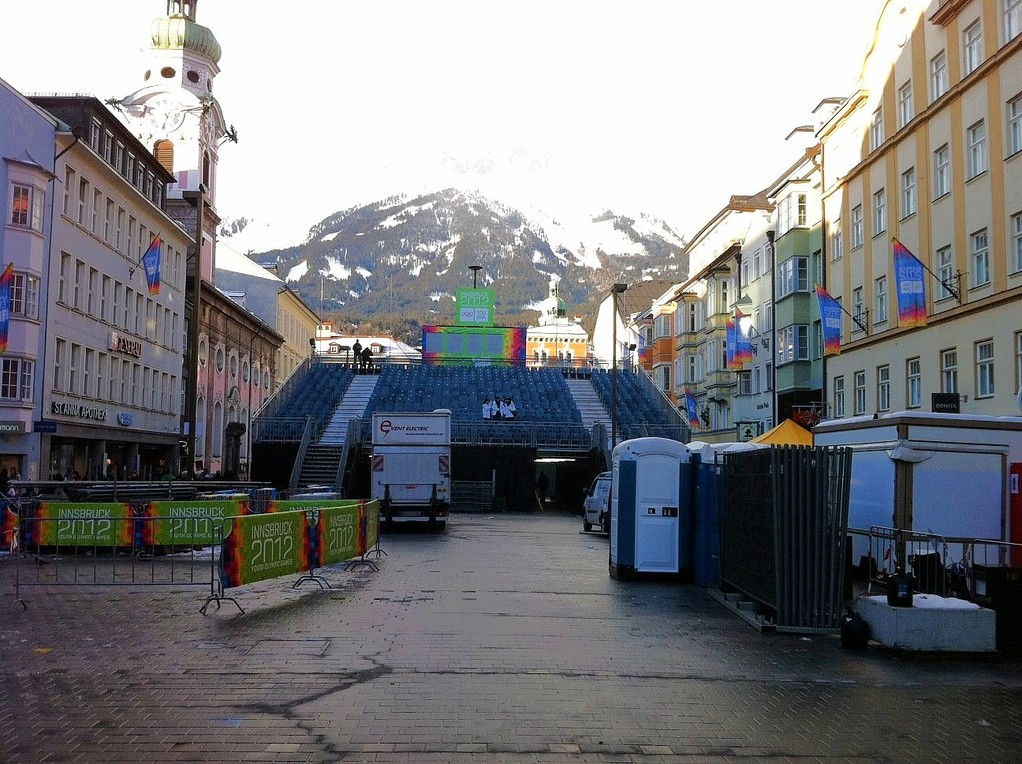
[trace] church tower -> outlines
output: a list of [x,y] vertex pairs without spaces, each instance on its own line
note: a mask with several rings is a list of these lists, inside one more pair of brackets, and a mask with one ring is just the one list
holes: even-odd
[[219,221],[215,214],[218,154],[219,147],[227,140],[234,140],[233,130],[228,131],[220,105],[214,94],[214,82],[219,70],[221,48],[214,34],[196,21],[198,0],[166,0],[166,15],[153,21],[150,30],[150,46],[143,58],[138,89],[112,105],[120,109],[122,117],[142,143],[148,147],[164,167],[176,176],[177,182],[167,187],[168,211],[201,241],[200,270],[203,279],[213,282],[213,253],[215,226]]

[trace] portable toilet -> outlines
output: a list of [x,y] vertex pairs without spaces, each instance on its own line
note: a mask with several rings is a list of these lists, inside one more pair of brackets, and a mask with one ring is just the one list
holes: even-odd
[[694,481],[690,452],[684,444],[670,439],[650,437],[629,440],[617,445],[612,454],[613,469],[611,505],[610,552],[610,575],[618,580],[646,574],[667,575],[691,574],[692,565],[692,497]]

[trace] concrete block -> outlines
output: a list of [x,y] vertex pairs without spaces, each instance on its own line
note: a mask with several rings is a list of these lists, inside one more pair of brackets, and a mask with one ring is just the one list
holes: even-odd
[[903,608],[890,606],[885,595],[862,597],[856,601],[856,610],[869,625],[871,639],[887,647],[916,651],[989,652],[996,650],[996,613],[964,600],[917,593],[913,598],[913,607]]

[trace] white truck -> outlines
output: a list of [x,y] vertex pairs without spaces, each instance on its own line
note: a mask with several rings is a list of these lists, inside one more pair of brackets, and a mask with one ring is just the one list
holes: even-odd
[[385,523],[428,523],[433,527],[444,528],[449,514],[451,449],[451,411],[443,409],[427,413],[374,413],[371,470],[371,498],[379,500],[381,521]]

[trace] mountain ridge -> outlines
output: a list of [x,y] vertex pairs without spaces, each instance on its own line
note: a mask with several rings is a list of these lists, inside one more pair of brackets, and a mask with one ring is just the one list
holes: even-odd
[[646,215],[630,217],[608,210],[584,220],[558,218],[538,210],[521,210],[476,192],[450,188],[417,196],[396,195],[334,212],[311,227],[303,243],[259,252],[245,246],[245,232],[253,223],[245,218],[222,221],[219,236],[262,266],[274,268],[278,275],[324,318],[340,326],[357,326],[367,321],[413,342],[421,324],[452,324],[455,289],[471,285],[475,275],[468,266],[479,265],[478,285],[494,288],[496,322],[501,325],[526,325],[537,321],[536,305],[549,295],[550,278],[559,278],[558,296],[567,303],[569,312],[592,316],[600,299],[614,282],[662,279],[677,282],[687,278],[689,264],[684,240],[661,219]]

